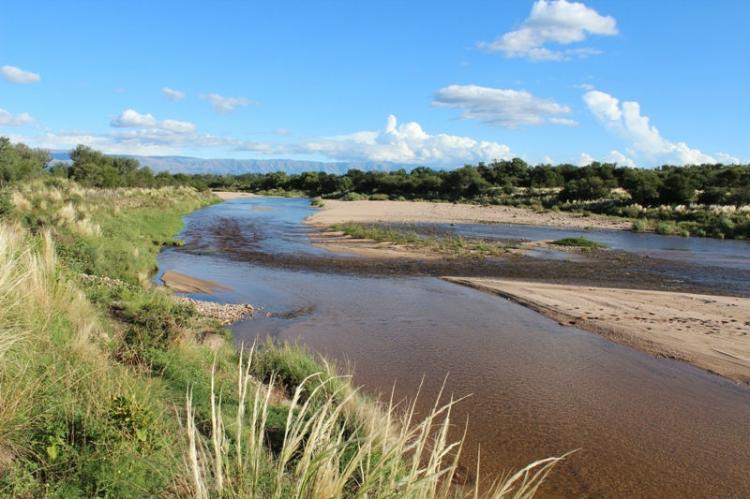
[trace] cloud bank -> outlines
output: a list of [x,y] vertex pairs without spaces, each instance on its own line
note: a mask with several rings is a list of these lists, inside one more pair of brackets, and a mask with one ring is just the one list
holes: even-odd
[[395,115],[389,115],[384,129],[373,131],[364,131],[313,140],[297,144],[273,144],[253,142],[246,142],[240,145],[238,149],[268,154],[317,154],[332,160],[360,160],[432,165],[460,165],[468,162],[487,161],[511,158],[511,151],[508,146],[497,142],[477,140],[469,137],[451,135],[442,133],[432,134],[425,131],[418,122],[399,123]]

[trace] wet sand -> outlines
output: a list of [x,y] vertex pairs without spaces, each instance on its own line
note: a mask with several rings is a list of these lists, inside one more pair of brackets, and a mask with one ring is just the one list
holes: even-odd
[[217,291],[224,290],[228,290],[224,285],[208,280],[200,279],[177,272],[173,271],[166,271],[161,277],[162,283],[168,288],[180,293],[191,293],[212,294]]
[[310,225],[327,226],[339,223],[351,222],[388,223],[506,223],[549,226],[582,229],[591,228],[595,229],[624,230],[630,229],[631,223],[626,220],[596,215],[585,217],[579,214],[553,211],[537,212],[530,209],[507,206],[484,206],[469,204],[410,201],[351,201],[325,200],[324,206],[307,220]]
[[252,193],[242,192],[217,191],[216,191],[212,192],[221,199],[226,201],[227,200],[242,198],[255,197],[256,195]]
[[524,305],[565,325],[573,325],[655,355],[681,360],[736,381],[750,383],[750,299],[697,294],[550,284],[544,283],[478,278],[444,277],[447,281],[468,286],[502,296]]

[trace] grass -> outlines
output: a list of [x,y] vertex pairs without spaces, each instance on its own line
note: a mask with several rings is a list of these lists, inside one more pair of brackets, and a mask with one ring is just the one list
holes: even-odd
[[513,247],[497,242],[490,242],[482,240],[465,238],[449,234],[445,235],[423,236],[412,230],[390,228],[354,223],[345,223],[331,226],[332,230],[342,232],[346,235],[356,239],[366,239],[378,242],[387,242],[406,247],[415,249],[432,251],[443,254],[456,257],[477,256],[498,256],[508,253]]
[[607,247],[605,244],[582,237],[570,237],[552,241],[551,244],[560,246],[581,248],[584,249],[602,249]]
[[[50,179],[16,187],[0,223],[0,438],[0,495],[7,497],[414,497],[476,497],[478,492],[450,487],[463,442],[449,439],[451,401],[436,404],[434,411],[417,421],[413,407],[382,406],[360,394],[334,367],[295,347],[266,344],[242,354],[228,344],[212,351],[198,340],[206,332],[229,335],[221,325],[198,315],[193,307],[176,302],[170,293],[148,285],[160,246],[173,243],[184,214],[215,201],[211,195],[184,188],[88,190],[66,181]],[[558,459],[541,461],[497,483],[486,497],[529,497]]]

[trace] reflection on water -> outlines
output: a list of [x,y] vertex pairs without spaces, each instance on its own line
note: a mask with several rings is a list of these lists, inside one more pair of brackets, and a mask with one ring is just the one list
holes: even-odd
[[[160,270],[176,270],[219,282],[232,289],[212,297],[221,301],[254,303],[280,315],[247,321],[233,326],[238,343],[266,336],[303,343],[313,350],[354,367],[355,382],[372,392],[389,392],[395,382],[398,397],[411,397],[424,376],[426,396],[436,393],[447,374],[447,391],[458,396],[473,394],[458,406],[455,419],[461,432],[464,420],[469,419],[467,447],[472,453],[481,442],[484,476],[543,457],[581,448],[548,480],[542,495],[605,497],[707,497],[750,496],[750,480],[746,477],[750,459],[750,390],[681,363],[658,359],[577,329],[562,326],[512,302],[433,278],[368,278],[267,268],[213,255],[199,255],[171,247],[159,256]],[[210,217],[228,217],[245,207],[212,207],[192,216],[188,232],[211,221]],[[280,208],[290,200],[265,200],[283,220],[302,219],[302,207],[295,203]],[[296,227],[292,236],[279,231],[274,244],[304,244]],[[296,310],[307,312],[284,317],[283,312]],[[250,211],[260,217],[274,211]]]
[[256,250],[274,254],[283,253],[330,254],[325,250],[311,245],[310,240],[311,228],[303,224],[304,219],[314,213],[315,208],[311,207],[309,199],[291,198],[248,197],[231,200],[199,210],[186,218],[187,227],[184,236],[188,241],[206,246],[211,246],[213,231],[218,226],[231,226],[241,231],[243,242]]

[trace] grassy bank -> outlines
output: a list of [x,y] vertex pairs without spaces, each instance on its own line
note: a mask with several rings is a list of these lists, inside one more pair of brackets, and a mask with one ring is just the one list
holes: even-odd
[[413,249],[430,251],[453,257],[496,256],[507,254],[517,247],[501,243],[461,237],[450,234],[423,235],[408,229],[384,227],[357,223],[334,224],[329,229],[340,232],[355,239],[367,239],[377,242],[387,242]]
[[[229,335],[219,323],[200,316],[190,304],[178,302],[168,292],[148,285],[158,251],[164,244],[174,244],[185,214],[215,201],[212,195],[187,188],[86,190],[65,179],[48,178],[12,187],[2,192],[0,234],[0,448],[0,495],[11,497],[459,497],[478,495],[477,491],[453,487],[462,442],[449,439],[451,404],[436,404],[434,411],[418,421],[412,408],[384,407],[362,396],[327,363],[295,348],[266,344],[241,355],[229,343],[204,340]],[[487,493],[489,497],[531,496],[556,459],[537,462],[530,468],[499,483]]]

